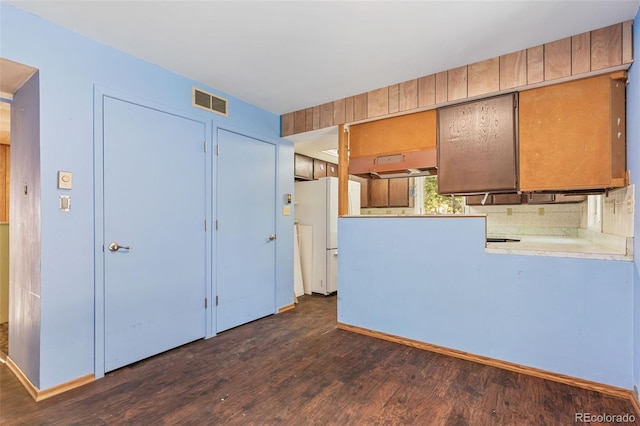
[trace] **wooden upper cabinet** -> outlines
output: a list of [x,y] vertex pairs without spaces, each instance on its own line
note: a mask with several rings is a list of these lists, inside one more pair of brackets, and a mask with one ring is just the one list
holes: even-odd
[[399,116],[350,126],[350,158],[370,157],[405,152],[428,150],[436,148],[436,110],[429,110],[423,112]]
[[313,159],[313,179],[318,179],[322,177],[326,177],[327,175],[327,163],[328,162],[317,159]]
[[519,177],[520,191],[582,190],[621,187],[626,185],[626,143],[625,94],[626,72],[613,73],[520,92],[519,111]]
[[300,179],[313,180],[313,159],[304,155],[298,154],[294,154],[294,177]]
[[[391,179],[369,179],[367,184],[361,187],[361,192],[363,188],[368,189],[368,193],[367,206],[380,208],[385,207],[413,207],[413,199],[409,193],[410,178],[393,178]],[[361,200],[361,208],[365,206]]]
[[395,178],[388,180],[389,184],[389,207],[407,207],[410,205],[409,200],[409,178]]
[[389,203],[388,196],[389,198],[389,186],[388,184],[389,180],[385,179],[374,179],[369,181],[369,207],[388,207]]
[[469,194],[491,192],[511,192],[517,190],[516,95],[512,93],[444,107],[438,110],[438,194]]
[[329,177],[338,177],[338,165],[336,164],[330,163],[326,163],[326,176]]

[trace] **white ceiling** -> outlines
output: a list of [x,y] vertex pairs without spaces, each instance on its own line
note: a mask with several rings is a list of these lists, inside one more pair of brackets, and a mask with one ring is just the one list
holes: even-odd
[[1,0],[86,36],[156,64],[277,114],[286,113],[523,49],[624,21],[634,19],[640,0],[585,0],[439,1],[205,1],[58,1]]

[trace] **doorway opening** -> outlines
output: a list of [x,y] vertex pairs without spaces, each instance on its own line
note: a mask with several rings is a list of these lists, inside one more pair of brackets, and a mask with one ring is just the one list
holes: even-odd
[[[20,253],[15,252],[16,245],[10,245],[10,234],[16,232],[11,230],[11,219],[20,216],[22,210],[19,203],[15,204],[15,189],[11,191],[11,186],[16,184],[19,179],[16,175],[16,170],[24,169],[24,164],[18,164],[10,159],[15,156],[15,147],[20,144],[20,134],[25,132],[15,132],[16,122],[19,127],[28,126],[35,117],[27,113],[27,117],[22,117],[19,109],[15,109],[14,102],[17,98],[19,102],[26,101],[36,109],[39,102],[39,96],[33,89],[37,84],[26,84],[37,79],[37,68],[15,62],[4,58],[0,58],[0,362],[5,362],[9,354],[10,326],[12,304],[11,274],[10,270],[15,270],[15,263],[21,259]],[[14,243],[20,243],[21,235],[14,235]],[[29,87],[23,97],[21,90],[25,85]],[[39,145],[39,134],[36,141]],[[28,157],[24,161],[31,162]]]

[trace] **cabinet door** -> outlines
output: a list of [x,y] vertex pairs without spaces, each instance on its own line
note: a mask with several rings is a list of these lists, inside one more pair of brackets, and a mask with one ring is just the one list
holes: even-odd
[[466,205],[471,206],[483,206],[482,202],[484,199],[485,201],[484,206],[497,205],[518,205],[523,203],[523,199],[521,194],[513,193],[515,194],[491,194],[487,196],[485,200],[485,195],[480,195],[466,196]]
[[318,179],[322,177],[326,177],[327,175],[327,163],[324,161],[316,159],[313,159],[313,179]]
[[369,187],[369,207],[388,207],[389,203],[389,180],[385,179],[371,179]]
[[436,110],[429,110],[422,112],[393,117],[350,126],[350,158],[373,157],[403,152],[422,151],[436,148]]
[[389,207],[409,207],[409,178],[395,178],[388,180],[389,186]]
[[518,205],[522,203],[522,194],[494,194],[492,202],[493,205]]
[[469,206],[483,206],[482,201],[485,200],[485,204],[483,205],[488,205],[492,204],[492,195],[487,196],[486,201],[485,199],[485,195],[473,195],[471,196],[466,196],[465,199],[465,204]]
[[451,106],[438,108],[438,193],[443,194],[469,194],[485,192],[517,191],[516,157],[515,94],[508,94]]
[[299,154],[294,154],[294,174],[296,178],[309,180],[313,180],[313,160],[309,157]]
[[330,177],[338,177],[338,165],[331,163],[327,163],[327,176]]
[[528,191],[607,188],[617,186],[624,186],[625,163],[624,158],[625,130],[624,97],[624,81],[612,79],[616,75],[602,75],[584,79],[525,91],[520,94],[519,125],[520,190]]

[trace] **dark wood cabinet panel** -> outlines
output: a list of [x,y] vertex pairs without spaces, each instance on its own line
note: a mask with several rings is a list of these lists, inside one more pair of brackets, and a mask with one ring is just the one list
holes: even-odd
[[479,206],[483,205],[481,201],[485,200],[484,206],[497,205],[518,205],[523,203],[523,197],[521,194],[513,193],[511,194],[489,194],[485,199],[485,195],[479,195],[467,196],[465,201],[466,205],[471,206]]
[[409,207],[409,178],[395,178],[388,180],[389,186],[389,207]]
[[365,179],[363,178],[360,182],[361,187],[360,188],[360,192],[361,208],[371,207],[370,206],[369,195],[370,187],[369,183],[370,181],[369,179]]
[[294,156],[294,175],[297,180],[315,180],[324,177],[338,177],[338,165],[321,160],[312,158],[305,155],[296,153]]
[[[465,199],[465,204],[469,206],[478,206],[482,205],[482,200],[483,200],[485,196],[483,195],[472,195],[470,196],[466,196]],[[487,202],[491,200],[490,199],[491,195],[489,195],[488,197],[487,195],[487,200],[485,201],[485,205],[487,205]]]
[[322,177],[326,177],[327,175],[327,162],[321,160],[315,159],[313,159],[313,179],[318,179]]
[[[487,206],[501,205],[540,204],[580,203],[587,200],[587,196],[583,195],[556,193],[538,193],[520,194],[515,193],[511,194],[489,194],[486,198],[484,205]],[[474,195],[470,196],[466,196],[465,204],[469,206],[481,206],[485,195]]]
[[492,202],[494,205],[516,205],[522,203],[522,195],[516,193],[514,194],[494,194]]
[[375,207],[379,208],[390,207],[413,207],[413,200],[410,196],[409,191],[409,187],[410,183],[409,178],[395,178],[391,179],[364,179],[366,183],[361,183],[361,199],[363,192],[368,192],[367,201],[361,200],[361,207]]
[[525,199],[528,204],[552,204],[573,203],[577,203],[586,201],[587,197],[586,195],[573,194],[551,193],[539,193],[537,194],[533,193],[526,196],[525,195]]
[[375,179],[369,181],[369,207],[388,207],[389,189],[388,180],[384,179]]
[[294,177],[300,179],[313,180],[313,160],[309,157],[299,154],[294,154]]
[[512,93],[451,106],[438,109],[438,192],[442,194],[471,194],[475,193],[517,191],[516,162],[516,111],[515,104],[516,94]]

